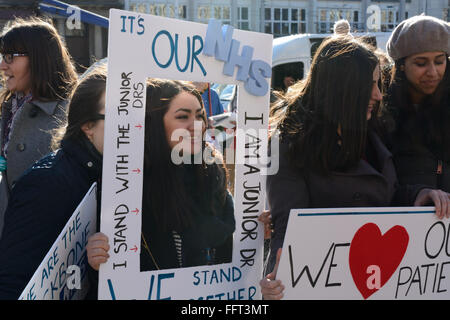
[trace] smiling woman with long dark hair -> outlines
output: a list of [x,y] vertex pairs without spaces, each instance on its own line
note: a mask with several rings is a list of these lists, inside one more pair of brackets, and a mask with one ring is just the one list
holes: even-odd
[[[202,139],[207,124],[206,115],[201,96],[195,88],[187,83],[177,81],[152,79],[147,86],[147,98],[144,173],[142,232],[141,270],[149,270],[231,262],[232,235],[235,228],[233,203],[231,195],[227,190],[227,176],[220,154]],[[172,150],[180,143],[184,144],[186,150],[191,150],[192,156],[199,153],[202,159],[201,163],[195,163],[191,157],[184,157],[192,163],[174,164]],[[177,130],[184,130],[186,134],[182,140],[174,139]],[[214,161],[208,164],[204,159],[205,153],[211,154]],[[200,132],[196,132],[194,121],[202,124]]]

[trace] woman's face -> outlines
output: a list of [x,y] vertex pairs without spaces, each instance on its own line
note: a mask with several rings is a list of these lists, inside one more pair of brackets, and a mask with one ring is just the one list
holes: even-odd
[[[94,120],[96,121],[91,121],[83,125],[82,129],[85,133],[87,137],[94,146],[99,153],[103,155],[104,137],[104,120]],[[99,104],[103,106],[99,113],[100,114],[105,115],[105,93],[103,93]]]
[[371,94],[367,111],[367,120],[370,120],[374,108],[377,103],[382,100],[382,95],[379,88],[378,84],[380,79],[380,68],[378,64],[374,69],[373,74],[373,78]]
[[31,90],[31,73],[30,68],[29,57],[25,56],[14,56],[10,64],[6,63],[5,59],[2,59],[0,65],[0,69],[3,73],[5,80],[7,89],[12,92],[22,92],[28,94]]
[[419,103],[427,95],[433,94],[442,80],[446,69],[447,59],[445,52],[424,52],[406,57],[403,68],[406,77],[409,83],[409,91],[414,103]]
[[169,105],[168,109],[163,118],[164,126],[168,143],[171,149],[178,145],[184,150],[188,150],[192,154],[196,154],[202,150],[202,139],[205,128],[203,116],[204,111],[198,99],[193,95],[187,92],[181,92],[173,98]]

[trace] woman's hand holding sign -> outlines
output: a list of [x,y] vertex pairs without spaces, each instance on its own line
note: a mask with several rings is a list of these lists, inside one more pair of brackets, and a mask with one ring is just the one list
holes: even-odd
[[285,286],[281,282],[281,280],[276,280],[277,272],[280,260],[282,249],[280,248],[277,252],[276,263],[273,271],[260,281],[261,290],[262,296],[263,294],[263,299],[268,300],[280,300],[284,295],[283,290],[284,292]]
[[108,237],[104,234],[100,232],[93,234],[88,240],[88,243],[86,247],[87,251],[88,261],[89,264],[94,270],[99,271],[100,264],[104,263],[108,260],[109,256],[108,252],[110,248],[109,243]]
[[433,203],[435,207],[437,217],[440,219],[446,218],[450,218],[450,194],[441,190],[431,189],[426,188],[421,190],[418,194],[414,203],[415,206],[424,206]]

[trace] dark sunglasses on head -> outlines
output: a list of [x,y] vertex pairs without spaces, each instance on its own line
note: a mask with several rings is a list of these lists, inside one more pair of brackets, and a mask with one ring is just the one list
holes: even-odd
[[14,57],[25,56],[29,56],[25,53],[4,53],[6,54],[1,54],[1,59],[3,62],[4,60],[6,64],[11,64],[13,61]]

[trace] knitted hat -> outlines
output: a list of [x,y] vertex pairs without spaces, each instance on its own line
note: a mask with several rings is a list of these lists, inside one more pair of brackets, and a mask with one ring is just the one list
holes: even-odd
[[333,28],[334,35],[350,35],[350,26],[349,22],[345,19],[342,19],[335,22]]
[[422,15],[412,17],[401,22],[392,33],[386,45],[387,51],[390,57],[395,60],[415,54],[425,52],[441,51],[450,54],[450,24],[444,21],[434,17]]
[[351,29],[349,22],[345,19],[342,19],[335,22],[333,28],[333,37],[338,37],[343,36],[353,38],[353,35],[350,33]]

